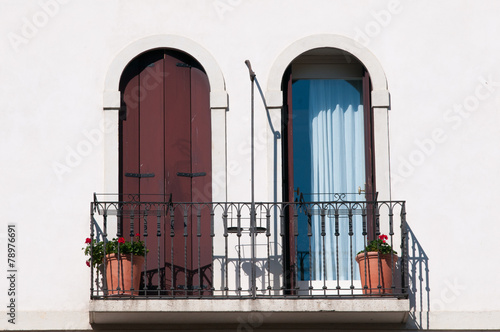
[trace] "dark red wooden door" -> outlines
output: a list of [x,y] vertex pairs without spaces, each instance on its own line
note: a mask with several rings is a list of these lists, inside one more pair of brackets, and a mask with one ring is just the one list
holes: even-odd
[[[172,223],[169,212],[162,216],[161,238],[158,242],[156,216],[147,219],[148,229],[147,244],[150,249],[147,270],[157,269],[159,258],[162,278],[154,277],[157,283],[167,294],[192,294],[211,287],[211,256],[210,217],[209,207],[188,204],[194,202],[211,202],[211,121],[209,103],[209,87],[208,78],[199,64],[192,58],[182,53],[165,50],[157,50],[145,54],[131,62],[124,72],[121,83],[122,107],[120,126],[120,179],[120,190],[124,201],[134,195],[142,202],[167,200],[172,197],[175,218]],[[124,234],[128,236],[130,223],[124,220]],[[137,232],[142,233],[142,229],[137,225]]]

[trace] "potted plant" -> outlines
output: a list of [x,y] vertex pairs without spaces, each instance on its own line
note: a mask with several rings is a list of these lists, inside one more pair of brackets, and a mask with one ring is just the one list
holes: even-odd
[[122,237],[107,241],[97,241],[94,239],[87,238],[85,242],[87,246],[83,248],[85,255],[90,257],[86,262],[87,266],[97,268],[105,264],[105,270],[107,290],[107,295],[137,295],[140,286],[141,274],[144,264],[144,256],[149,251],[145,248],[144,241],[140,241],[140,235],[138,232],[131,241],[127,241]]
[[356,261],[358,262],[363,290],[363,294],[373,295],[382,294],[392,294],[393,269],[394,271],[398,257],[396,251],[386,242],[388,238],[387,235],[380,234],[377,239],[373,240],[361,251],[356,255]]

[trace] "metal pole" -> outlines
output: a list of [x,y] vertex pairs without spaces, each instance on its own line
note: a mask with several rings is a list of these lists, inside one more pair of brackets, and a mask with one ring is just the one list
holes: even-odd
[[246,59],[245,63],[248,67],[251,81],[251,200],[250,223],[251,249],[252,262],[251,271],[251,287],[252,297],[256,299],[256,269],[255,236],[256,217],[255,208],[255,199],[254,192],[255,188],[254,167],[254,104],[254,86],[255,76],[256,76],[251,67],[250,61]]

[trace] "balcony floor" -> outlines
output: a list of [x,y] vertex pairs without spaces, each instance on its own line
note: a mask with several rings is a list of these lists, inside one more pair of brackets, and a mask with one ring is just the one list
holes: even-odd
[[208,328],[213,327],[242,327],[246,324],[264,326],[291,326],[306,325],[311,327],[327,324],[390,324],[401,325],[405,323],[409,312],[409,300],[392,298],[372,298],[360,299],[353,299],[200,299],[172,300],[93,300],[90,304],[90,322],[94,328],[121,328],[125,329],[166,328],[187,327],[187,326]]

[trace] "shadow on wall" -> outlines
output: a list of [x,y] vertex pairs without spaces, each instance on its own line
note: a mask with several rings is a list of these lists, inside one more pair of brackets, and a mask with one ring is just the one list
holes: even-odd
[[415,234],[408,224],[408,257],[409,287],[410,315],[407,324],[407,328],[420,329],[429,329],[430,294],[429,279],[429,258],[420,244]]

